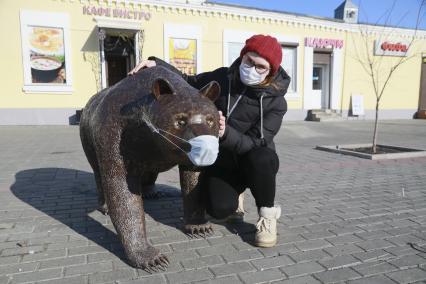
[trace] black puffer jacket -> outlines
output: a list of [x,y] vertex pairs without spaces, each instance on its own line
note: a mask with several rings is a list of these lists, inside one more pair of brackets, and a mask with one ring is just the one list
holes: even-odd
[[[273,139],[280,129],[283,117],[287,110],[287,103],[284,97],[287,91],[290,82],[290,78],[286,72],[280,67],[272,82],[269,86],[262,87],[258,86],[246,86],[239,80],[239,66],[242,60],[238,59],[228,68],[226,67],[219,68],[213,71],[203,73],[193,76],[182,75],[191,86],[200,89],[213,80],[218,82],[221,87],[221,92],[220,96],[215,103],[218,109],[221,110],[226,118],[226,125],[225,132],[220,142],[220,147],[228,150],[237,154],[242,154],[256,147],[266,146],[275,150]],[[165,66],[175,71],[180,73],[178,70],[169,64],[155,57],[147,58],[156,61],[157,65]]]

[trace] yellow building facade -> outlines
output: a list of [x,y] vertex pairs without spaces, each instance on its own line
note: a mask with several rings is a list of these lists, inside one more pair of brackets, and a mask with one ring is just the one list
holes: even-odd
[[[370,74],[378,77],[378,87],[384,84],[391,67],[403,62],[391,75],[381,101],[381,118],[410,119],[420,109],[426,109],[426,85],[421,78],[426,72],[426,31],[372,26],[346,22],[342,20],[314,17],[200,1],[182,0],[169,1],[109,0],[90,1],[76,0],[2,0],[0,4],[0,33],[3,39],[0,55],[1,68],[0,125],[72,124],[78,121],[78,113],[94,93],[121,80],[136,63],[152,55],[164,59],[190,75],[212,70],[222,66],[228,66],[237,58],[245,40],[253,34],[269,34],[275,36],[283,46],[283,67],[293,79],[286,97],[289,108],[284,120],[304,120],[310,110],[321,109],[337,112],[344,118],[365,119],[374,118],[376,97]],[[372,72],[368,68],[368,62],[374,62],[376,67]]]

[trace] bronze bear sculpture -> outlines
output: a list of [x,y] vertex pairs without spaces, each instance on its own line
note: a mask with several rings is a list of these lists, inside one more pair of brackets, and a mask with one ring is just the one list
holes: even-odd
[[183,201],[185,231],[194,234],[201,234],[211,232],[212,228],[204,217],[205,211],[200,198],[198,179],[200,172],[193,164],[185,153],[191,149],[191,145],[184,141],[202,135],[211,135],[218,136],[219,128],[219,114],[213,102],[219,95],[220,89],[218,83],[213,81],[200,90],[191,87],[180,75],[160,66],[142,70],[132,76],[125,78],[113,86],[105,89],[92,97],[84,108],[80,122],[80,135],[84,151],[93,170],[96,182],[99,207],[102,212],[109,215],[124,248],[125,255],[132,266],[145,269],[165,268],[168,264],[168,259],[148,243],[146,235],[145,218],[141,194],[143,187],[154,184],[158,174],[178,165]]

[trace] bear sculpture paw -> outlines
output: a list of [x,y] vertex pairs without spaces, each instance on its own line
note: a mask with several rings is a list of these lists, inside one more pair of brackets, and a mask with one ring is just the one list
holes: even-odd
[[197,238],[198,237],[202,237],[204,238],[213,234],[213,228],[211,224],[212,223],[206,222],[208,223],[200,224],[186,224],[184,225],[184,229],[186,233],[188,236]]
[[169,265],[169,261],[167,257],[159,252],[159,250],[149,245],[147,248],[139,252],[133,253],[134,257],[129,257],[130,264],[135,267],[142,269],[148,272],[157,272],[161,270],[165,271]]

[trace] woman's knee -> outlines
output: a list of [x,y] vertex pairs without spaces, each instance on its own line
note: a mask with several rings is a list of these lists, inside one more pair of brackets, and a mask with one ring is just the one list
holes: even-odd
[[254,148],[243,156],[241,164],[245,167],[250,171],[259,172],[272,172],[277,173],[279,166],[279,161],[278,156],[276,152],[266,147]]
[[221,177],[213,176],[208,176],[203,179],[202,186],[202,191],[204,196],[204,200],[206,207],[207,213],[211,216],[217,219],[222,219],[234,213],[238,206],[238,194],[235,188],[228,182]]
[[231,203],[225,204],[209,204],[211,205],[207,207],[207,213],[211,216],[216,219],[223,219],[229,216],[235,212],[238,206],[238,202],[235,202],[235,204],[229,204]]

